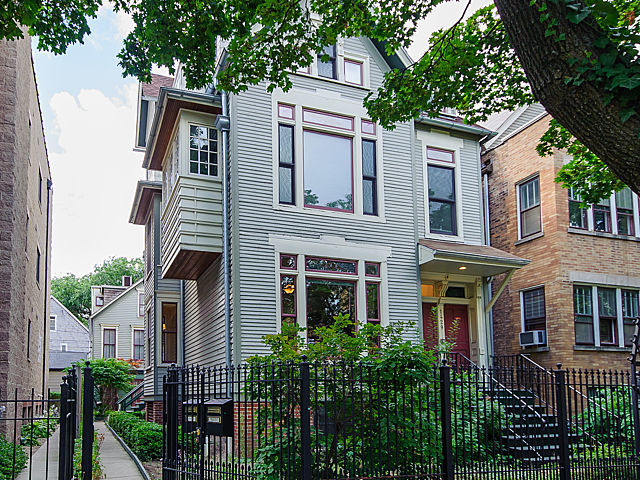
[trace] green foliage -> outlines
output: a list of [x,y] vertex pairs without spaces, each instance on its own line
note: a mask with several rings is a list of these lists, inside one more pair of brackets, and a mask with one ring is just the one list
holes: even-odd
[[589,399],[583,412],[578,417],[578,423],[589,435],[593,439],[600,443],[621,446],[631,452],[633,448],[633,424],[631,402],[628,387],[607,387],[598,389],[589,393]]
[[96,358],[88,361],[82,360],[76,363],[83,369],[87,366],[91,367],[95,386],[102,403],[99,408],[98,414],[102,414],[107,410],[112,410],[116,408],[117,395],[117,391],[122,390],[129,390],[132,386],[132,382],[134,378],[131,365],[127,362],[122,360],[111,358],[107,359],[101,358]]
[[[425,350],[424,345],[403,340],[403,327],[360,326],[357,330],[347,315],[339,315],[333,325],[316,329],[317,342],[306,346],[297,326],[283,324],[281,334],[266,336],[265,341],[272,353],[268,356],[252,358],[246,390],[247,398],[260,402],[258,411],[260,435],[269,438],[255,454],[256,474],[259,479],[269,479],[290,461],[289,452],[294,452],[293,463],[300,467],[300,419],[297,413],[300,403],[299,370],[296,366],[304,354],[310,361],[310,384],[314,418],[323,418],[326,431],[312,428],[311,437],[313,464],[323,466],[322,477],[332,478],[356,465],[359,470],[410,476],[441,460],[440,383],[438,379],[438,352]],[[468,380],[462,383],[452,382],[452,391],[455,461],[486,461],[495,452],[501,426],[506,424],[503,411],[497,403],[489,399]],[[259,380],[269,380],[274,375],[278,378],[289,378],[290,382],[274,382],[266,391]]]
[[557,150],[565,151],[573,157],[571,161],[563,166],[557,174],[556,182],[561,183],[566,188],[572,187],[574,191],[582,200],[584,209],[594,204],[598,204],[601,199],[608,198],[611,194],[624,188],[625,186],[602,161],[555,120],[551,120],[549,128],[542,137],[536,149],[541,156],[550,156]]
[[[92,480],[100,480],[104,478],[104,473],[102,469],[102,465],[100,459],[100,449],[104,439],[104,435],[96,433],[94,433],[94,440],[92,446]],[[82,478],[82,438],[81,436],[75,440],[73,465],[74,469],[74,478],[78,479]]]
[[9,480],[13,478],[25,467],[26,463],[27,457],[23,449],[20,445],[15,445],[4,438],[5,437],[0,436],[0,480]]
[[[603,444],[595,447],[587,448],[583,448],[575,447],[572,457],[572,461],[574,468],[572,477],[582,480],[601,480],[609,478],[619,480],[637,480],[636,468],[633,464],[628,466],[630,452],[622,447],[610,444]],[[601,468],[594,468],[594,464],[600,467]],[[606,475],[610,472],[610,476]]]
[[41,419],[35,420],[31,423],[24,424],[21,428],[21,432],[20,436],[22,445],[39,445],[38,439],[46,438],[52,435],[60,421],[56,418],[45,419]]
[[141,461],[147,461],[162,458],[162,426],[152,422],[147,422],[141,419],[136,415],[130,413],[118,411],[120,412],[109,412],[107,423],[124,441]]
[[133,283],[143,277],[144,266],[141,258],[112,257],[104,261],[102,265],[96,265],[91,273],[79,277],[71,273],[64,276],[52,279],[51,286],[52,295],[58,299],[64,306],[86,324],[91,311],[91,299],[90,286],[95,285],[121,285],[122,276],[131,275]]

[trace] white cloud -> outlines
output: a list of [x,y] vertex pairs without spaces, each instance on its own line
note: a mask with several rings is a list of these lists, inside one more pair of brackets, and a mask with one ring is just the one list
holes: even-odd
[[80,275],[89,271],[108,256],[140,256],[143,249],[143,228],[127,223],[137,180],[143,176],[142,155],[132,151],[135,124],[137,84],[129,83],[124,85],[120,97],[108,98],[99,90],[81,90],[76,98],[68,92],[58,92],[51,98],[50,105],[53,113],[58,143],[49,153],[54,185],[52,273],[58,275],[69,271]]
[[112,3],[108,2],[105,2],[98,8],[97,17],[108,17],[115,31],[113,39],[119,41],[123,39],[133,30],[135,24],[131,15],[122,11],[115,12]]

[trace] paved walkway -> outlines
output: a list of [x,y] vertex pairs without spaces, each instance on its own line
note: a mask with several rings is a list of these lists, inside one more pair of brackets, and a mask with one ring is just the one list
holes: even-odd
[[[48,451],[48,460],[47,457],[47,446],[46,441],[34,454],[31,461],[31,469],[29,466],[29,461],[27,458],[27,465],[16,478],[16,480],[35,480],[48,478],[53,479],[58,478],[59,431],[59,427],[52,435],[49,440]],[[29,447],[24,447],[27,452]],[[47,462],[48,464],[48,473],[47,470]]]
[[99,421],[94,423],[95,432],[104,435],[104,441],[100,450],[100,457],[106,480],[143,480],[143,478],[133,461],[112,434],[103,422]]

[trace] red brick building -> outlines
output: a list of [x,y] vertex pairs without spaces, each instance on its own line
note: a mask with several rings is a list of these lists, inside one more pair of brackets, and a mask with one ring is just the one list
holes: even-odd
[[493,350],[495,355],[526,353],[534,361],[546,367],[554,367],[558,362],[567,368],[626,368],[630,335],[633,331],[631,318],[637,316],[640,285],[640,234],[637,196],[627,189],[588,209],[580,209],[580,199],[554,181],[558,171],[570,156],[560,151],[549,157],[540,157],[535,149],[551,118],[539,104],[515,111],[496,128],[498,135],[486,142],[483,158],[483,171],[488,190],[491,245],[530,260],[530,264],[515,273],[493,309]]

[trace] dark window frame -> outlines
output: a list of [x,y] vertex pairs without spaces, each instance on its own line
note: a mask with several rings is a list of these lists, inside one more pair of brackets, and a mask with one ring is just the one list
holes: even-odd
[[[178,355],[178,302],[167,302],[163,301],[161,304],[161,317],[162,327],[161,336],[161,347],[162,363],[167,364],[176,363]],[[175,329],[167,329],[165,320],[164,307],[166,305],[175,305],[175,312],[176,317],[175,322]],[[174,335],[175,347],[175,358],[168,358],[166,345],[168,344],[167,336]]]
[[[295,148],[295,126],[290,124],[280,123],[278,125],[278,199],[280,204],[296,206],[296,181],[295,177],[296,173]],[[284,128],[291,130],[291,161],[290,163],[282,161],[282,151],[280,147],[282,139],[281,134],[282,136],[281,130]],[[280,173],[282,169],[290,170],[291,187],[291,202],[283,201],[282,198],[282,186]]]
[[[102,358],[117,358],[117,328],[103,328],[102,333]],[[107,343],[105,334],[108,332],[113,332],[113,343]],[[106,347],[113,347],[113,356],[106,356]]]
[[[133,341],[132,358],[134,360],[144,360],[145,356],[145,329],[135,328],[132,333],[132,343]],[[136,343],[136,333],[139,333],[139,341],[140,342]],[[136,355],[136,348],[140,353],[140,350],[142,354]]]
[[[362,139],[362,152],[361,152],[363,188],[363,214],[365,215],[378,216],[378,195],[377,188],[378,190],[377,174],[378,170],[377,161],[377,144],[375,140],[364,138],[366,139]],[[364,143],[368,143],[372,144],[373,158],[373,176],[364,174]],[[372,182],[372,202],[373,209],[371,212],[365,211],[364,186],[365,182]]]
[[[542,330],[547,331],[546,324],[546,299],[544,286],[541,286],[533,288],[522,291],[522,314],[524,331]],[[527,317],[527,307],[528,301],[534,300],[533,295],[542,292],[542,306],[543,312],[542,316],[535,316]],[[541,327],[538,325],[542,323],[545,324]]]
[[[335,44],[333,45],[329,45],[322,48],[321,52],[318,52],[317,57],[317,61],[318,65],[317,72],[319,77],[337,80],[337,49]],[[320,64],[326,64],[331,65],[332,71],[332,76],[322,75],[320,72]],[[325,62],[321,59],[324,55],[328,56],[329,60]]]
[[[456,177],[455,167],[453,166],[438,165],[429,163],[427,166],[427,179],[429,176],[429,169],[434,168],[451,171],[451,175],[453,200],[432,196],[430,191],[428,191],[429,217],[429,232],[437,234],[456,236],[458,235],[457,214],[457,200]],[[444,230],[434,229],[431,223],[430,205],[432,201],[442,203],[447,203],[451,205],[451,213],[452,231],[450,232]]]

